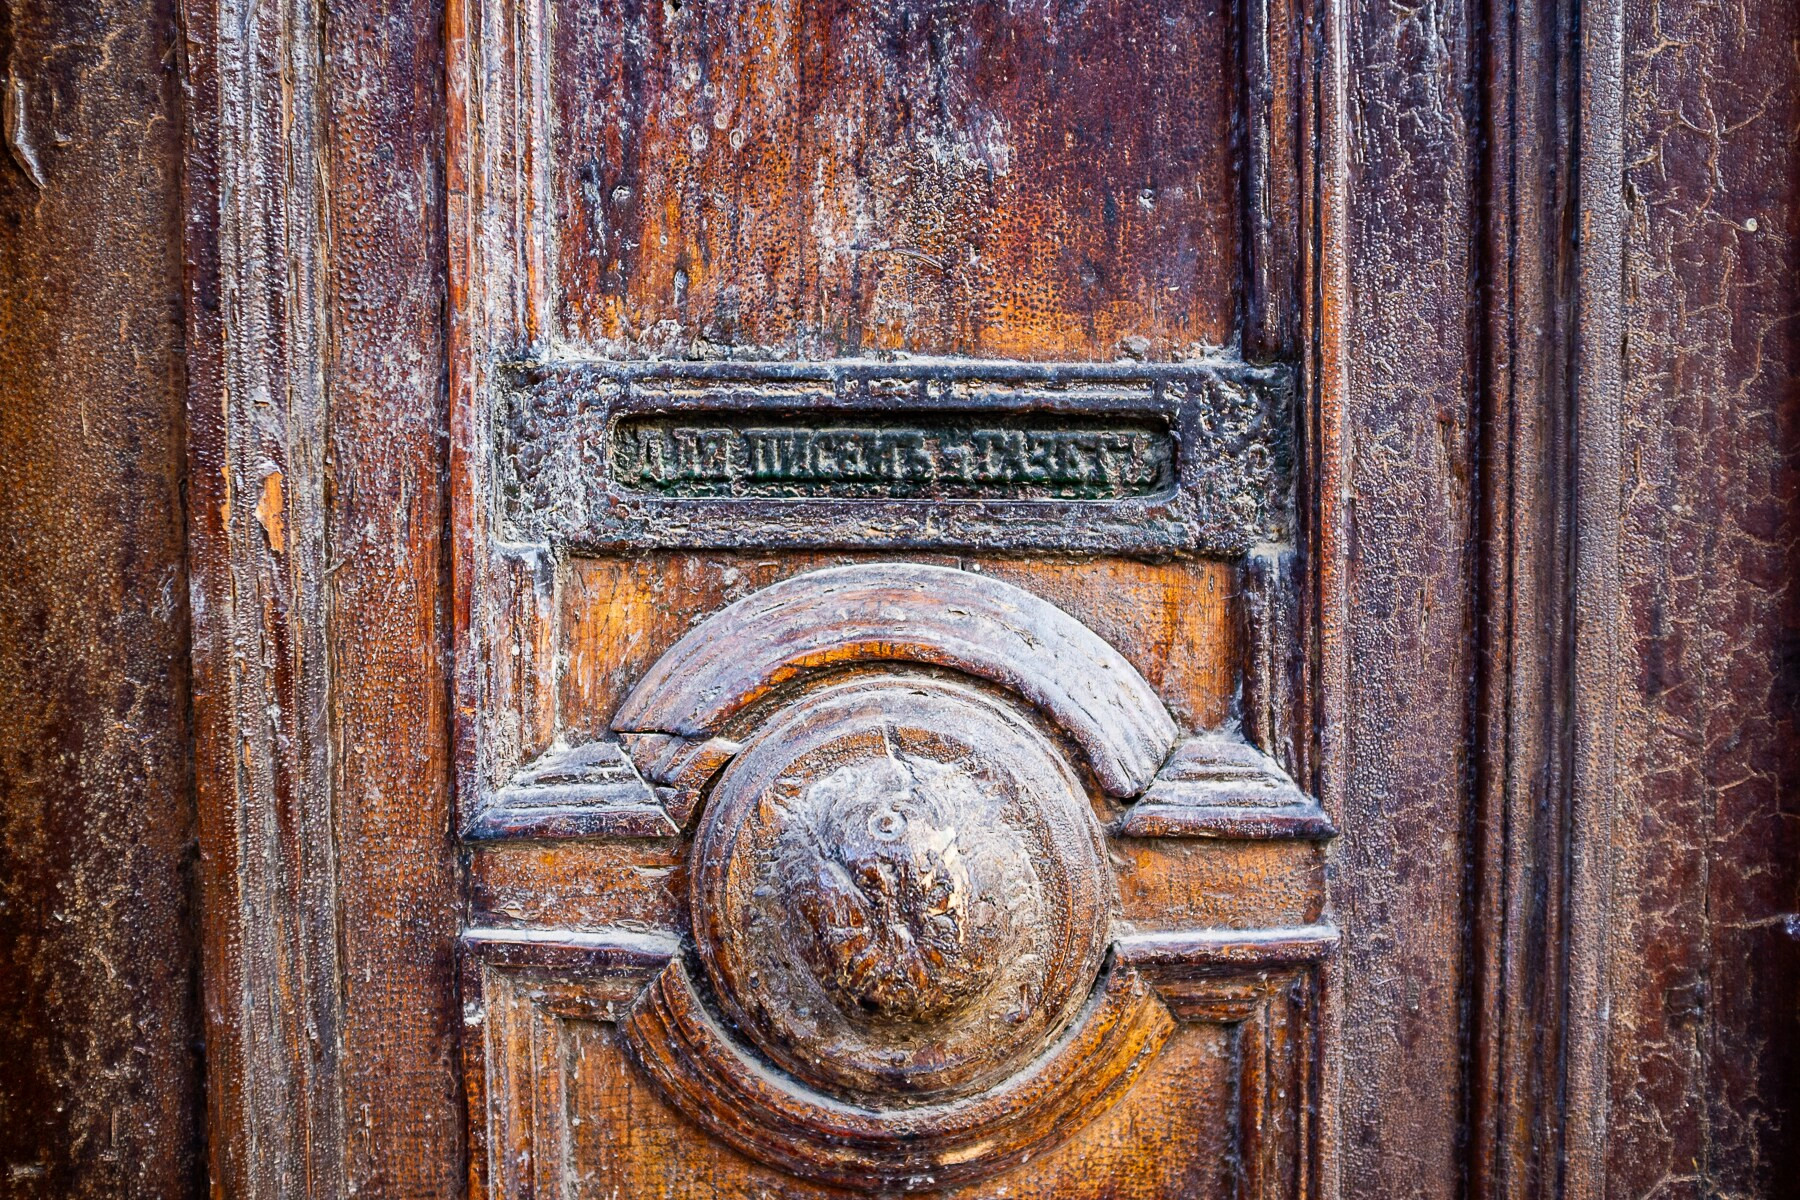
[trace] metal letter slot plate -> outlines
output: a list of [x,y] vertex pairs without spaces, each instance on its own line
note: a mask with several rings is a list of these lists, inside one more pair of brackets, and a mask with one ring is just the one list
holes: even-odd
[[504,536],[596,553],[634,548],[918,548],[1243,554],[1255,543],[1288,538],[1293,484],[1291,371],[1220,358],[1177,363],[1044,364],[964,359],[856,359],[807,362],[592,362],[511,367],[498,372],[495,437]]

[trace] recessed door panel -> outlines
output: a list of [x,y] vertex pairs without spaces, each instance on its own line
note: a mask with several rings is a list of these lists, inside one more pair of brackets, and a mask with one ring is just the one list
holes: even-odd
[[573,347],[630,357],[735,350],[821,358],[881,351],[1052,359],[1110,358],[1123,351],[1164,355],[1229,343],[1235,330],[1241,206],[1233,131],[1240,77],[1228,5],[1175,0],[1062,3],[821,3],[800,0],[664,3],[660,0],[543,0],[555,329]]
[[1329,821],[1306,785],[1306,655],[1302,607],[1303,367],[1280,296],[1298,294],[1295,132],[1299,45],[1282,12],[1192,4],[491,2],[453,40],[452,190],[459,246],[455,378],[461,839],[469,899],[461,967],[473,1177],[486,1196],[1287,1196],[1314,1190],[1322,968],[1337,943],[1324,900]]

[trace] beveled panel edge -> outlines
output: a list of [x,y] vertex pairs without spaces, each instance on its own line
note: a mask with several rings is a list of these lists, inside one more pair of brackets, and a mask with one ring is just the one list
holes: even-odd
[[804,1178],[850,1187],[878,1183],[885,1191],[928,1191],[987,1177],[1067,1138],[1120,1099],[1177,1028],[1173,1016],[1132,967],[1116,962],[1104,967],[1083,1012],[1037,1060],[986,1092],[940,1104],[879,1109],[847,1104],[764,1068],[702,1004],[681,961],[674,961],[645,989],[620,1025],[634,1063],[676,1110],[736,1150]]
[[[462,832],[465,841],[616,839],[658,839],[680,836],[702,804],[706,787],[738,747],[722,737],[627,733],[620,737],[552,749],[520,770],[507,785],[484,794],[476,812]],[[1305,793],[1272,759],[1248,742],[1216,733],[1182,739],[1148,786],[1105,829],[1110,837],[1140,839],[1210,839],[1228,841],[1329,841],[1339,833],[1315,798]],[[600,754],[618,759],[619,776],[602,781],[544,782],[542,778],[572,756]]]
[[1303,792],[1272,758],[1243,739],[1216,734],[1186,738],[1175,749],[1154,780],[1108,830],[1112,836],[1142,838],[1208,838],[1242,840],[1330,840],[1338,832],[1315,798]]
[[470,960],[492,966],[583,972],[620,973],[642,972],[647,978],[680,953],[680,938],[672,931],[646,931],[613,927],[595,930],[472,926],[464,929],[459,938],[459,950]]
[[1117,959],[1138,969],[1154,982],[1197,974],[1226,976],[1321,964],[1334,957],[1342,937],[1337,927],[1327,921],[1308,925],[1236,929],[1222,928],[1120,933],[1113,940]]
[[601,739],[570,746],[554,746],[520,769],[501,787],[482,790],[460,836],[470,842],[521,839],[639,838],[648,839],[676,837],[681,833],[661,794],[642,777],[623,746],[615,739]]
[[[1338,927],[1328,921],[1304,925],[1239,928],[1212,927],[1154,932],[1115,931],[1111,942],[1114,959],[1153,978],[1193,971],[1223,975],[1316,965],[1334,958],[1342,938]],[[472,926],[464,929],[458,941],[461,952],[477,962],[503,967],[611,973],[643,972],[645,979],[681,954],[681,939],[674,930],[643,930],[614,927],[587,929],[532,927]]]
[[[1319,1003],[1317,968],[1335,952],[1338,931],[1327,923],[1302,926],[1117,935],[1101,985],[1142,980],[1127,989],[1127,1013],[1140,1019],[1125,1024],[1124,1068],[1105,1079],[1082,1114],[1094,1115],[1126,1092],[1176,1025],[1193,1024],[1234,1026],[1250,1043],[1240,1062],[1238,1084],[1253,1127],[1260,1127],[1262,1115],[1305,1123],[1317,1086],[1311,1042],[1294,1028]],[[529,1002],[551,1015],[626,1025],[673,969],[683,973],[679,939],[673,931],[475,927],[464,931],[459,946],[463,975],[465,1068],[472,1098],[482,1100],[492,1085],[488,1072],[501,1064],[490,1061],[483,982],[494,972],[527,980]],[[1292,1194],[1291,1166],[1251,1144],[1244,1162],[1243,1194],[1258,1197]],[[473,1111],[484,1115],[472,1133],[482,1161],[494,1145],[515,1145],[514,1115],[503,1109],[491,1113],[483,1101]],[[917,1180],[900,1180],[894,1191],[917,1190],[950,1181]],[[1014,1162],[997,1158],[970,1170],[973,1178]],[[1032,1152],[1076,1131],[1068,1127],[1030,1145]],[[861,1111],[838,1105],[828,1115],[840,1121]],[[637,1052],[655,1041],[633,1046],[625,1039],[634,1064],[643,1069]],[[741,1148],[742,1132],[724,1140]]]

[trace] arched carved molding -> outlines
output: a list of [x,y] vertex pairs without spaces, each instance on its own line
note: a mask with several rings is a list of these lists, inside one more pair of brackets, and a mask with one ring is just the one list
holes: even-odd
[[631,691],[613,722],[620,733],[661,733],[702,740],[720,733],[725,723],[787,682],[811,672],[863,663],[913,663],[963,672],[1014,692],[1040,710],[1081,749],[1102,789],[1119,798],[1133,797],[1150,783],[1175,743],[1179,730],[1153,689],[1123,656],[1069,614],[1020,588],[972,572],[924,564],[880,563],[825,569],[779,582],[724,609],[683,637]]
[[641,993],[621,1025],[628,1053],[674,1108],[691,1121],[745,1154],[805,1178],[846,1187],[904,1192],[931,1190],[982,1179],[1067,1138],[1118,1100],[1173,1033],[1176,1023],[1159,997],[1131,967],[1116,963],[1104,972],[1077,1021],[1037,1061],[985,1092],[939,1104],[884,1108],[847,1104],[773,1072],[736,1042],[701,1000],[683,962],[677,958]]

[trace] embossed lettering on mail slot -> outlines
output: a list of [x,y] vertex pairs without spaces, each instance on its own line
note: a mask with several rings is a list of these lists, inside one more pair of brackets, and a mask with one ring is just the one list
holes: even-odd
[[623,488],[676,497],[981,498],[1118,499],[1169,491],[1175,484],[1175,450],[1169,430],[1136,423],[1023,428],[966,423],[818,426],[794,422],[745,424],[644,420],[619,423],[612,448],[612,476]]
[[852,359],[821,361],[601,361],[521,363],[500,372],[493,416],[500,517],[508,539],[597,552],[650,548],[913,548],[1243,554],[1254,544],[1288,537],[1293,488],[1292,369],[1218,357],[1184,362],[1039,363],[961,359]]

